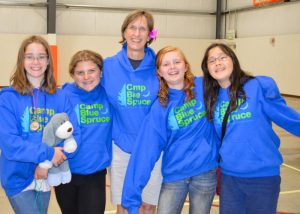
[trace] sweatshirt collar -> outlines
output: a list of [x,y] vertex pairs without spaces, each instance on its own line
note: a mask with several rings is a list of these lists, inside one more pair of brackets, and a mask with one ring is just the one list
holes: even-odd
[[134,70],[132,67],[127,55],[127,45],[125,42],[122,47],[122,49],[117,55],[118,60],[123,68],[123,69],[128,71],[131,72],[136,72],[143,71],[151,69],[155,69],[155,53],[151,48],[147,47],[144,50],[145,54],[140,65]]

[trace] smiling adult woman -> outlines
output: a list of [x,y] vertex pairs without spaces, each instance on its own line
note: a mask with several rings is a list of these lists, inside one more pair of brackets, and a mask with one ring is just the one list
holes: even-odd
[[[112,57],[105,59],[104,64],[104,73],[102,83],[107,93],[110,102],[113,107],[113,158],[110,170],[112,203],[117,205],[117,213],[124,213],[125,211],[121,206],[121,199],[123,183],[126,170],[131,151],[135,143],[141,143],[135,141],[137,134],[144,119],[157,95],[158,87],[158,81],[155,72],[155,53],[149,46],[153,40],[154,21],[152,16],[149,12],[142,10],[135,10],[126,17],[121,28],[122,38],[121,42],[123,45],[122,50]],[[158,198],[161,185],[160,160],[143,194],[143,203],[141,212],[154,213]]]

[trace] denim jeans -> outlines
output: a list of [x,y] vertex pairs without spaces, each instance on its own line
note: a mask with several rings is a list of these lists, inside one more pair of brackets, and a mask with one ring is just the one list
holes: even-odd
[[281,180],[280,176],[261,177],[255,178],[244,178],[225,175],[221,173],[221,180],[220,203],[220,214],[275,214],[280,190],[280,186]]
[[21,192],[16,195],[9,197],[8,198],[13,209],[15,213],[16,214],[45,214],[47,213],[50,197],[50,191],[46,192],[41,192],[33,190],[29,190],[27,191]]
[[163,183],[160,194],[158,206],[158,214],[180,214],[184,204],[187,194],[189,194],[189,199],[190,203],[189,212],[191,214],[209,214],[210,212],[212,202],[215,194],[216,186],[216,170],[212,170],[203,174],[191,177],[173,182],[167,183]]

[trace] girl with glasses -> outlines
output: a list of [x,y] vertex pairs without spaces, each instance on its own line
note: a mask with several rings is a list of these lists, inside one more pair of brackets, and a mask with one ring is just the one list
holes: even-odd
[[[281,177],[280,176],[280,166],[283,160],[279,150],[280,140],[271,126],[273,122],[295,135],[300,136],[300,114],[288,106],[282,97],[276,84],[272,78],[264,76],[259,76],[255,77],[248,74],[241,69],[239,61],[234,52],[227,45],[216,43],[209,46],[206,51],[202,63],[202,67],[204,75],[204,94],[206,110],[206,115],[208,120],[213,120],[217,132],[221,139],[223,127],[226,127],[219,153],[220,157],[221,179],[220,202],[220,214],[238,214],[242,213],[269,214],[276,213],[277,202],[280,190]],[[228,119],[223,119],[227,113]]]
[[76,117],[71,111],[71,104],[61,90],[57,90],[53,72],[53,64],[51,56],[50,48],[46,40],[39,36],[31,36],[23,41],[19,49],[16,67],[14,72],[10,80],[11,86],[2,90],[0,98],[0,148],[2,152],[0,159],[0,166],[1,182],[12,207],[16,213],[25,214],[30,214],[47,213],[50,196],[50,187],[45,180],[47,177],[47,169],[40,167],[38,164],[47,160],[51,161],[56,165],[62,163],[66,158],[61,147],[50,147],[45,143],[42,142],[43,129],[55,113],[67,112],[74,127],[73,134],[77,142],[79,135]]

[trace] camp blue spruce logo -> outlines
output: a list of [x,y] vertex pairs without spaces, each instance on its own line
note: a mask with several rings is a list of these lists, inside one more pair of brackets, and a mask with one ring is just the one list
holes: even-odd
[[124,84],[118,95],[118,100],[120,105],[128,107],[147,106],[151,105],[151,101],[152,102],[150,98],[151,93],[150,92],[145,85],[144,85]]
[[194,99],[193,99],[188,102],[180,106],[177,106],[171,109],[168,116],[168,125],[171,130],[177,130],[181,128],[186,127],[193,123],[195,121],[199,120],[203,117],[204,117],[206,113],[204,109],[204,107],[201,101],[198,101]]
[[103,105],[104,104],[97,103],[93,103],[95,104],[77,104],[74,109],[74,110],[76,114],[77,118],[79,124],[88,124],[97,123],[106,124],[110,122],[111,120],[108,107]]
[[45,125],[47,124],[49,120],[55,113],[54,109],[44,108],[36,108],[35,112],[34,114],[34,110],[32,106],[29,107],[27,106],[24,111],[22,116],[21,119],[22,132],[27,133],[29,133],[30,129],[30,121],[33,116],[33,114],[39,124],[39,126],[38,130],[35,130],[35,132],[41,131],[43,130]]
[[[250,111],[246,111],[249,107],[249,105],[247,101],[243,103],[241,99],[238,100],[238,105],[239,107],[233,112],[230,115],[227,122],[244,120],[251,119],[252,115]],[[227,108],[229,104],[229,101],[222,101],[216,105],[216,108],[214,114],[214,121],[218,124],[222,124]]]

